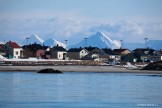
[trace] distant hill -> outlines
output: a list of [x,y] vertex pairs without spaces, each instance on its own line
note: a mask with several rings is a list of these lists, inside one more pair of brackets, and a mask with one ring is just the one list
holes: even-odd
[[122,48],[126,48],[130,50],[133,50],[137,48],[145,48],[145,44],[143,43],[123,43],[122,46]]
[[[162,49],[162,40],[149,40],[147,44],[147,47],[157,50],[158,50]],[[133,50],[137,48],[145,48],[145,43],[123,43],[122,47],[125,48],[129,48],[127,49]]]
[[5,43],[0,41],[0,44],[5,44]]
[[44,41],[42,40],[44,39],[42,39],[38,36],[36,34],[32,34],[29,38],[24,40],[22,44],[25,45],[36,43],[42,45]]
[[61,46],[65,48],[66,48],[66,45],[65,44],[58,41],[54,39],[49,39],[45,41],[44,42],[45,47],[46,46],[51,46],[49,47],[57,46],[55,45]]
[[66,45],[54,39],[49,39],[45,41],[38,36],[39,35],[33,34],[29,37],[29,38],[24,40],[23,43],[23,45],[32,44],[36,43],[41,45],[45,44],[44,45],[52,47],[58,45],[63,47],[66,48]]
[[75,48],[82,47],[88,47],[89,46],[101,48],[112,48],[113,49],[122,47],[121,46],[121,45],[120,41],[115,40],[111,40],[108,36],[101,32],[97,32],[97,33],[91,36],[85,40],[80,41],[78,44],[71,46],[72,47],[77,47]]
[[149,40],[148,43],[148,47],[152,48],[156,50],[158,50],[162,49],[162,40]]

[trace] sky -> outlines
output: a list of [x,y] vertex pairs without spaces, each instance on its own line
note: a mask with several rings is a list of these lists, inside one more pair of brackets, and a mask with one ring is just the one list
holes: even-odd
[[112,39],[122,40],[125,42],[144,42],[144,38],[147,37],[151,40],[162,40],[162,0],[0,0],[0,41],[15,41],[21,44],[23,40],[33,34],[36,34],[44,40],[51,38],[64,42],[64,40],[68,40],[68,44],[76,44],[81,40],[94,34],[98,31],[102,31],[104,33]]

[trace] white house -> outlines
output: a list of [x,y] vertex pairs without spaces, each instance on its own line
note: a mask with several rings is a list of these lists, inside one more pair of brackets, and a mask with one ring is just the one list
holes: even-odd
[[16,42],[12,42],[10,41],[6,43],[4,49],[5,47],[5,51],[8,58],[20,58],[22,54],[22,49]]
[[59,60],[63,60],[67,59],[67,53],[66,49],[65,49],[62,47],[57,45],[57,46],[54,47],[50,49],[51,57],[51,58],[55,58]]
[[69,58],[70,59],[74,59],[78,60],[81,59],[87,55],[88,55],[88,51],[86,49],[82,48],[71,48],[70,50],[69,48],[67,55]]

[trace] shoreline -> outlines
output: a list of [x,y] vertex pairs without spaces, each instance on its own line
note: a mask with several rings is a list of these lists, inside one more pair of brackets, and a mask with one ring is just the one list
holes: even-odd
[[141,73],[156,74],[162,74],[162,71],[146,70],[137,70],[127,69],[122,67],[110,66],[83,66],[79,65],[69,66],[70,65],[63,66],[59,65],[61,66],[0,66],[0,72],[24,72],[22,71],[27,72],[36,72],[42,69],[49,68],[56,69],[54,70],[59,70],[63,72],[105,72],[109,73],[107,72],[114,73]]

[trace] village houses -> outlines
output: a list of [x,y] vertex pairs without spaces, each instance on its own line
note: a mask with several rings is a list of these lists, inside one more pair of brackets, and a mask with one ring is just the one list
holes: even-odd
[[67,55],[69,58],[70,59],[74,59],[79,60],[83,58],[87,55],[88,55],[88,51],[84,48],[80,48],[82,47],[78,48],[72,48],[68,50]]
[[22,46],[22,49],[16,42],[12,42],[10,41],[5,44],[0,44],[0,55],[1,55],[10,59],[14,58],[18,59],[19,58],[41,58],[48,59],[67,60],[89,60],[96,61],[109,62],[154,62],[162,60],[162,50],[159,50],[155,51],[154,49],[148,48],[138,48],[132,51],[131,51],[128,49],[115,49],[113,50],[109,48],[104,48],[100,49],[96,47],[88,46],[90,47],[78,48],[70,48],[68,51],[64,48],[58,45],[51,48],[48,46],[41,45],[36,43]]
[[4,47],[4,51],[5,51],[7,57],[10,58],[16,58],[17,59],[21,57],[22,56],[23,56],[22,50],[23,50],[16,42],[12,42],[10,41],[6,43]]
[[151,57],[154,55],[154,51],[156,50],[149,48],[138,48],[132,51],[133,53],[137,58],[137,62],[150,62]]
[[67,50],[66,49],[62,47],[57,45],[58,46],[54,46],[54,47],[50,49],[50,57],[54,59],[62,60],[66,60],[67,58]]
[[112,49],[104,48],[100,50],[102,51],[101,52],[100,57],[103,58],[104,58],[110,61],[110,60],[113,61],[111,60],[116,61],[120,61],[121,57],[119,54],[115,54]]

